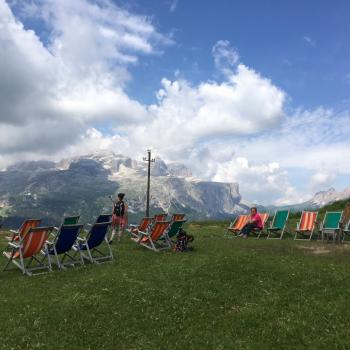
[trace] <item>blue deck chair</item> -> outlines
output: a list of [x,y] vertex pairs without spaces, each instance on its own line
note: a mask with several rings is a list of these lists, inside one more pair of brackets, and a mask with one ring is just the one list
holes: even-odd
[[101,223],[110,222],[112,218],[112,214],[100,214],[97,218],[95,222],[96,223]]
[[[73,248],[75,250],[76,254],[81,253],[83,258],[93,263],[97,263],[114,259],[113,258],[113,254],[110,246],[108,243],[107,234],[111,226],[111,222],[104,222],[100,223],[95,223],[91,228],[86,237],[78,237],[78,244],[74,245]],[[106,254],[102,252],[99,248],[104,242],[107,247],[108,253]]]
[[[62,225],[58,231],[53,241],[48,241],[48,254],[55,256],[55,260],[54,261],[58,267],[58,268],[63,269],[67,266],[73,266],[77,264],[84,264],[83,256],[78,248],[77,252],[81,259],[77,260],[74,255],[70,253],[72,249],[74,244],[76,244],[78,236],[82,230],[83,226],[82,224],[76,224],[74,225]],[[46,253],[44,258],[47,257]],[[66,258],[69,261],[65,261]]]

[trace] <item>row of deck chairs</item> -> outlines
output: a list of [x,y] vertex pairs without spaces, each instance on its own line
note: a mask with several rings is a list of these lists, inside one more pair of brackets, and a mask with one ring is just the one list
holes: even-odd
[[130,233],[132,241],[146,248],[156,252],[165,249],[171,249],[174,243],[173,240],[186,221],[185,214],[173,214],[170,220],[167,220],[167,214],[159,214],[152,217],[144,217],[138,225],[129,225],[128,232]]
[[[6,237],[8,241],[8,245],[3,254],[7,260],[4,270],[8,269],[11,263],[21,270],[23,274],[30,275],[53,271],[53,265],[55,265],[60,269],[65,269],[69,266],[82,265],[86,262],[97,263],[113,260],[113,254],[108,242],[107,235],[111,226],[111,215],[102,214],[98,216],[94,224],[90,225],[88,231],[83,230],[84,225],[79,223],[79,216],[75,216],[65,217],[60,227],[44,226],[40,226],[42,220],[36,219],[25,220],[18,230],[11,230],[11,236]],[[101,250],[102,244],[105,244],[107,253]]]
[[[312,240],[316,235],[318,239],[327,240],[331,239],[335,242],[336,240],[345,242],[346,236],[350,236],[350,219],[343,225],[343,211],[327,211],[321,223],[317,223],[318,211],[303,211],[295,229],[294,240]],[[287,229],[291,232],[288,222],[289,214],[289,210],[277,210],[269,226],[267,227],[267,222],[269,217],[269,213],[260,213],[263,224],[263,229],[257,229],[252,233],[255,233],[257,239],[264,235],[269,239],[282,239]],[[240,215],[233,221],[227,229],[226,234],[229,234],[234,237],[237,237],[241,230],[248,222],[250,215]]]

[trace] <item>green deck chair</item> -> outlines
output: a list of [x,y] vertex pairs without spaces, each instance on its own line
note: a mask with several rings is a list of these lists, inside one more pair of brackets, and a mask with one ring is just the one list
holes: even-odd
[[343,213],[342,211],[332,212],[327,211],[324,218],[320,229],[323,241],[326,238],[328,242],[330,236],[332,236],[334,242],[338,239],[340,238],[340,223],[342,219],[342,215]]
[[267,228],[268,234],[267,239],[282,239],[285,231],[289,215],[289,210],[277,210],[274,217],[272,222],[269,228]]
[[170,240],[177,235],[179,231],[182,227],[186,220],[174,220],[170,225],[166,235],[168,236],[166,237]]
[[70,216],[64,217],[63,222],[62,226],[63,225],[77,225],[80,218],[80,214],[79,216]]

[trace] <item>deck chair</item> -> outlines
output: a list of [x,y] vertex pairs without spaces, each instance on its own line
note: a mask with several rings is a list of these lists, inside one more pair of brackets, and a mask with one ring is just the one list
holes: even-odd
[[257,228],[253,229],[252,234],[255,234],[258,240],[265,231],[265,227],[267,222],[269,218],[269,213],[259,213],[260,217],[261,217],[262,225],[262,229]]
[[128,229],[126,231],[130,233],[132,236],[137,237],[139,236],[139,232],[146,232],[151,224],[153,219],[152,217],[143,217],[138,225],[136,225],[130,224]]
[[63,222],[62,226],[63,225],[77,225],[79,221],[80,217],[80,215],[76,216],[68,216],[64,217]]
[[[83,224],[76,224],[74,225],[62,225],[56,235],[53,241],[47,241],[48,249],[48,254],[55,257],[53,261],[57,266],[58,268],[63,269],[67,266],[74,266],[77,264],[83,265],[84,263],[83,257],[80,250],[78,248],[77,253],[79,254],[80,260],[76,259],[72,253],[73,245],[77,243],[77,239],[79,235],[83,228]],[[44,250],[42,252],[44,255],[44,259],[48,257]],[[77,247],[79,248],[79,244]]]
[[166,235],[165,239],[168,239],[171,245],[172,242],[172,238],[176,236],[181,228],[182,228],[186,220],[174,220],[176,221],[171,221],[167,230],[166,231]]
[[163,213],[161,214],[155,214],[153,218],[153,222],[166,221],[167,217],[167,214]]
[[140,236],[131,238],[134,242],[139,244],[149,249],[157,252],[162,249],[170,249],[171,245],[168,239],[161,239],[165,234],[166,236],[166,231],[169,226],[170,222],[168,221],[157,221],[149,232],[140,232]]
[[298,223],[297,222],[297,227],[295,231],[295,235],[294,240],[312,240],[314,231],[315,229],[318,212],[304,211],[303,211],[300,219]]
[[342,241],[345,242],[346,242],[346,236],[350,236],[350,219],[347,223],[346,225],[345,223],[343,230],[343,234]]
[[7,236],[6,239],[9,241],[18,241],[20,236],[23,238],[29,230],[31,228],[37,227],[40,224],[41,220],[39,219],[28,219],[24,221],[18,230],[11,230],[9,231],[13,234],[11,236]]
[[169,221],[176,221],[185,220],[185,214],[181,214],[177,213],[178,214],[173,214],[171,220]]
[[[18,267],[22,272],[23,274],[32,275],[51,271],[51,261],[46,243],[49,234],[53,229],[53,227],[31,227],[25,234],[24,236],[20,235],[18,243],[13,241],[8,243],[8,248],[2,253],[8,260],[4,268],[5,271],[11,263]],[[40,253],[43,249],[48,256],[48,265],[44,264],[40,258]],[[33,262],[37,262],[35,266],[31,266]]]
[[[111,226],[112,222],[104,222],[100,223],[95,223],[91,228],[86,236],[87,237],[78,237],[78,243],[72,246],[75,252],[74,259],[77,254],[81,254],[84,259],[92,263],[98,263],[113,260],[113,254],[110,246],[108,243],[107,235]],[[107,253],[103,253],[100,248],[104,242],[107,247]]]
[[269,228],[267,228],[267,230],[268,234],[267,239],[282,239],[285,231],[289,215],[289,210],[277,210]]
[[233,237],[237,237],[237,236],[242,229],[247,223],[249,219],[249,215],[240,215],[235,218],[235,219],[229,226],[226,231],[226,235],[228,236],[230,231],[232,234],[233,232]]
[[95,222],[96,223],[100,223],[111,222],[112,216],[112,214],[100,214],[97,218]]
[[343,211],[335,211],[333,212],[327,211],[324,218],[320,228],[320,232],[322,237],[322,240],[324,240],[326,236],[328,242],[330,235],[333,239],[333,243],[335,243],[336,239],[340,239],[340,225],[342,218]]

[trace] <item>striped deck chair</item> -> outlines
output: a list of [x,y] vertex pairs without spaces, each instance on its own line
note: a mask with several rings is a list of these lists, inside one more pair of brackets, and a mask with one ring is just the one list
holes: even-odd
[[277,210],[269,228],[267,228],[267,230],[268,234],[267,239],[282,239],[285,231],[289,215],[289,210]]
[[40,219],[28,219],[24,221],[18,230],[11,230],[9,231],[13,234],[11,236],[7,236],[6,239],[9,241],[18,241],[20,236],[23,238],[29,230],[31,228],[38,227],[41,221]]
[[[54,261],[59,269],[63,269],[67,266],[74,266],[77,264],[84,264],[83,257],[80,250],[78,249],[80,259],[78,261],[71,252],[73,245],[77,244],[77,239],[79,235],[83,228],[83,224],[77,224],[73,225],[62,225],[56,235],[53,241],[48,241],[48,254],[55,257]],[[43,250],[42,252],[44,255],[44,259],[48,257]],[[64,260],[68,259],[68,261]]]
[[139,237],[132,237],[131,239],[135,242],[149,249],[154,251],[158,251],[162,249],[171,249],[171,245],[168,239],[161,239],[165,234],[166,236],[166,231],[169,226],[170,222],[168,221],[157,221],[149,232],[142,232]]
[[334,244],[336,240],[340,240],[340,224],[342,220],[342,216],[343,212],[341,211],[335,211],[333,212],[327,211],[324,218],[320,228],[321,235],[323,241],[326,237],[327,241],[328,241],[330,237],[333,239]]
[[262,225],[263,225],[262,229],[257,228],[253,229],[252,233],[257,235],[256,238],[259,239],[264,232],[266,224],[269,218],[269,213],[259,213],[260,217],[261,217]]
[[152,217],[143,217],[138,225],[136,225],[130,224],[128,229],[126,231],[130,233],[132,236],[137,237],[139,236],[139,232],[146,232],[151,224],[153,219]]
[[297,222],[297,227],[295,231],[295,235],[294,240],[312,240],[313,235],[316,224],[318,214],[317,210],[316,212],[307,211],[303,211],[300,219],[298,223]]
[[185,214],[173,214],[171,220],[172,221],[176,221],[185,220]]
[[229,226],[226,230],[226,234],[228,237],[229,233],[230,233],[234,234],[232,236],[236,238],[244,226],[248,223],[249,217],[249,215],[240,215],[235,218],[235,219]]
[[[75,258],[77,254],[82,254],[83,258],[92,263],[98,263],[113,260],[113,254],[110,246],[108,242],[107,235],[111,226],[112,222],[104,222],[100,223],[95,223],[91,228],[86,236],[87,237],[78,237],[78,243],[72,247],[76,254],[73,257]],[[107,253],[101,252],[100,248],[104,242],[107,247]]]
[[166,221],[167,217],[167,214],[163,213],[159,214],[155,214],[153,218],[153,222]]
[[[46,241],[48,238],[49,234],[53,229],[53,227],[32,227],[26,232],[24,236],[19,235],[19,242],[9,242],[7,249],[2,253],[8,260],[4,268],[5,271],[11,263],[18,267],[22,272],[24,274],[30,275],[41,273],[36,271],[46,272],[51,271],[51,262],[47,247]],[[39,254],[43,249],[48,256],[48,263],[46,266],[39,258]],[[37,262],[35,266],[31,266],[33,262]]]

